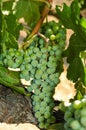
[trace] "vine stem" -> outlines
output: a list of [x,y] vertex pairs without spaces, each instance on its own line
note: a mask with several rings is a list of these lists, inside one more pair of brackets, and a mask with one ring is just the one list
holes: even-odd
[[[27,39],[27,42],[23,43],[19,46],[19,49],[26,49],[31,43],[31,42],[34,38],[34,34],[35,35],[35,37],[38,32],[45,18],[48,14],[51,6],[49,6],[45,5],[42,11],[41,17],[34,28],[32,32]],[[51,1],[53,0],[48,0],[49,3],[53,2]],[[31,39],[32,39],[32,40],[31,40]]]

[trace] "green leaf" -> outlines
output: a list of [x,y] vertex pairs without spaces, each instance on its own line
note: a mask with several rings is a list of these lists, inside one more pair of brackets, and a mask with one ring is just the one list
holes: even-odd
[[7,1],[3,1],[3,10],[12,11],[12,7],[15,0],[11,0]]
[[18,43],[16,37],[11,33],[6,30],[8,30],[6,21],[4,17],[3,16],[3,20],[2,31],[2,39],[0,45],[1,43],[2,50],[4,45],[5,47],[6,45],[7,50],[9,48],[18,48]]
[[70,7],[65,4],[64,3],[63,8],[62,12],[60,8],[59,10],[59,6],[56,6],[56,8],[57,14],[60,19],[65,27],[70,29],[70,28],[74,30],[76,30],[77,20],[79,19],[80,11],[77,0],[73,2],[72,3]]
[[81,76],[81,79],[84,83],[84,75],[85,77],[83,65],[81,60],[78,56],[76,57],[75,57],[69,66],[68,69],[67,77],[71,80],[75,82],[77,81],[77,78],[78,80]]
[[1,41],[1,37],[2,25],[2,16],[1,7],[0,10],[0,43]]
[[85,41],[81,36],[77,35],[74,33],[71,37],[69,41],[69,46],[67,50],[65,51],[64,56],[67,56],[67,60],[69,63],[73,61],[72,60],[76,57],[79,56],[80,52],[84,51],[85,49],[86,51],[86,46]]
[[80,14],[80,9],[79,5],[78,0],[76,0],[72,2],[70,6],[68,6],[65,4],[64,4],[62,12],[59,8],[59,6],[56,6],[56,9],[58,16],[62,22],[65,27],[69,29],[72,29],[74,32],[70,39],[69,40],[69,45],[67,49],[65,51],[63,55],[65,57],[67,57],[67,62],[70,64],[68,70],[68,75],[67,73],[68,78],[74,81],[74,82],[78,80],[80,78],[84,83],[84,78],[85,74],[84,73],[84,69],[81,59],[79,58],[80,52],[86,50],[86,29],[85,18],[84,20],[82,19],[81,21]]
[[56,123],[58,124],[54,124],[50,126],[47,130],[66,130],[64,128],[64,124],[62,123]]
[[7,31],[12,34],[18,39],[20,30],[24,29],[23,28],[23,26],[17,22],[16,16],[14,14],[10,13],[8,14],[10,15],[6,15],[5,18],[7,26]]
[[40,11],[39,10],[40,4],[36,2],[35,2],[32,0],[19,0],[16,5],[15,9],[16,13],[15,13],[18,19],[24,17],[25,19],[28,23],[29,24],[30,24],[37,21],[39,19],[40,15]]
[[86,28],[86,18],[82,17],[80,20],[80,24],[85,30]]

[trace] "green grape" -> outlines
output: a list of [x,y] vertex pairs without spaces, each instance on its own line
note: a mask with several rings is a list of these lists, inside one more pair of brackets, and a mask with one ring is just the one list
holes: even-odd
[[71,123],[74,119],[71,115],[67,120],[66,124],[69,126],[67,127],[69,127]]
[[42,55],[42,58],[46,59],[47,57],[46,53]]
[[61,33],[57,33],[55,37],[58,42],[60,39],[62,39],[63,35]]
[[35,47],[33,51],[35,52],[33,53],[38,53],[39,52],[39,48]]
[[82,108],[80,112],[81,116],[86,116],[86,106],[83,108]]
[[33,90],[31,86],[28,86],[27,89],[27,91],[32,92],[32,90]]
[[36,56],[37,55],[33,54],[29,57],[33,60],[36,60]]
[[49,118],[51,116],[50,112],[46,111],[44,114],[45,119]]
[[70,111],[66,111],[64,117],[65,122],[66,121],[71,117],[72,117],[72,113]]
[[55,22],[56,21],[50,21],[48,24],[49,28],[52,28],[54,26]]
[[23,64],[21,64],[20,69],[21,71],[25,70],[25,65]]
[[56,51],[60,49],[58,43],[57,45],[53,45],[52,48],[53,51]]
[[61,49],[64,49],[65,47],[65,42],[66,41],[63,40],[59,41],[59,45]]
[[41,52],[44,53],[48,52],[47,51],[47,48],[43,47],[42,49],[41,47]]
[[80,100],[75,100],[73,103],[73,107],[76,109],[78,109],[82,107],[82,104]]
[[8,60],[6,59],[3,60],[4,65],[8,66]]
[[58,60],[59,59],[61,58],[62,51],[61,50],[57,50],[55,53],[55,54]]
[[[46,111],[50,112],[51,111],[51,107],[49,106],[47,106],[46,109]],[[48,99],[50,98],[46,98],[49,100],[46,101],[45,99],[45,101],[49,103],[50,102],[52,102]]]
[[47,87],[48,85],[48,83],[44,81],[44,82],[41,83],[41,87]]
[[53,62],[57,62],[57,58],[54,56],[50,56],[49,58],[49,62],[52,61]]
[[53,25],[53,30],[54,34],[58,34],[57,33],[59,29],[59,26],[55,25],[54,27]]
[[42,39],[39,39],[39,43],[43,45],[44,43],[44,39],[40,38]]
[[45,107],[40,107],[40,109],[39,110],[42,115],[44,115],[44,114],[46,110],[46,109],[43,108]]
[[56,39],[55,35],[53,34],[51,35],[50,36],[50,40],[53,41]]
[[64,125],[65,130],[70,130],[69,125],[66,121],[66,123]]
[[26,70],[31,71],[33,68],[31,64],[26,63],[24,66]]
[[42,78],[44,81],[47,77],[48,79],[48,74],[47,73],[43,73]]
[[35,82],[36,85],[40,85],[42,81],[40,79],[36,79]]
[[53,30],[49,28],[45,33],[46,36],[49,36],[53,34]]
[[26,55],[28,55],[28,56],[32,54],[33,54],[33,50],[34,49],[30,48],[26,50]]
[[39,122],[43,122],[44,120],[44,116],[41,115],[38,119]]
[[70,123],[70,126],[73,130],[78,129],[82,126],[80,124],[79,121],[75,120],[74,120]]
[[31,63],[31,64],[33,67],[37,67],[38,63],[38,61],[37,60],[33,60]]
[[35,95],[34,98],[36,102],[40,101],[39,96],[40,95]]
[[45,129],[48,129],[50,125],[49,123],[45,123]]
[[34,93],[37,95],[41,94],[40,93],[40,90],[38,88]]
[[40,67],[43,73],[44,72],[45,72],[47,68],[46,65],[44,65],[43,63],[42,68],[40,66],[39,69]]
[[35,117],[38,118],[41,116],[40,112],[38,110],[35,114]]
[[43,122],[41,122],[40,121],[39,126],[41,129],[44,128],[45,128],[45,123]]
[[55,72],[55,68],[48,68],[47,70],[47,74],[51,74]]
[[70,104],[67,109],[67,111],[69,111],[73,113],[74,111],[73,105],[71,104]]
[[55,53],[52,49],[50,52],[51,57],[52,56],[56,54]]
[[79,120],[81,116],[80,114],[80,112],[81,114],[80,109],[78,109],[74,111],[74,115],[75,119]]
[[39,96],[39,97],[41,100],[45,99],[44,96],[45,98],[45,94],[44,93],[40,93]]
[[28,71],[27,70],[23,70],[22,73],[23,75],[27,75],[28,77]]
[[48,46],[48,51],[49,53],[52,49],[52,47],[50,46]]
[[40,50],[37,54],[36,52],[36,56],[37,58],[41,58],[42,54],[42,52]]
[[80,121],[82,125],[82,126],[86,128],[86,116],[82,116],[80,120]]
[[82,98],[84,99],[81,99],[81,102],[83,107],[86,106],[86,98]]
[[37,70],[35,76],[36,79],[40,79],[42,75],[42,71],[41,70]]
[[84,127],[81,127],[77,130],[86,130]]

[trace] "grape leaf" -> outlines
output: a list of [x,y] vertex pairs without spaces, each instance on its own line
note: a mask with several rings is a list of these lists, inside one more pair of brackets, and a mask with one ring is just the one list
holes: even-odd
[[2,24],[2,13],[0,8],[0,43],[1,41],[1,36]]
[[37,21],[39,19],[40,15],[40,11],[39,10],[40,4],[36,2],[35,2],[32,0],[19,0],[16,5],[15,10],[16,13],[14,14],[16,15],[18,19],[22,17],[24,17],[25,21],[29,23],[27,24],[30,24]]
[[15,39],[18,39],[20,30],[24,29],[23,28],[23,26],[17,22],[16,16],[14,14],[10,13],[8,14],[10,15],[6,15],[5,18],[7,26],[7,31],[12,34],[17,38]]
[[[1,33],[2,29],[2,16],[1,7],[0,9],[0,42],[1,44],[2,35]],[[1,51],[1,45],[0,46],[0,53]]]
[[3,16],[3,20],[2,31],[2,36],[1,43],[0,43],[3,49],[4,44],[6,47],[7,48],[18,48],[18,43],[15,36],[9,32],[7,30],[7,26],[5,18]]
[[[76,82],[78,78],[79,79],[81,76],[81,79],[84,83],[84,78],[85,76],[82,62],[80,58],[81,57],[76,56],[71,63],[68,68],[68,75],[67,75],[69,79],[71,75],[71,80],[72,78],[74,82]],[[78,62],[78,66],[77,64]]]
[[65,56],[67,57],[67,60],[69,63],[70,64],[68,70],[67,75],[70,80],[77,81],[79,77],[83,83],[83,80],[85,75],[84,72],[84,68],[79,57],[81,51],[82,51],[86,50],[86,28],[83,27],[81,23],[80,12],[79,3],[78,5],[78,0],[75,1],[74,0],[70,6],[68,6],[65,4],[64,4],[62,12],[59,8],[59,6],[56,6],[56,9],[58,16],[62,22],[65,27],[69,29],[72,29],[74,32],[69,41],[69,45],[67,49],[65,50],[64,55]]
[[10,0],[8,1],[3,1],[3,10],[13,11],[12,10],[13,2],[16,0]]

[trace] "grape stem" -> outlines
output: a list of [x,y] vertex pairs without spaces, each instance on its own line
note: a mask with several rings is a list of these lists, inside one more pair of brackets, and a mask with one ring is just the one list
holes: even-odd
[[49,41],[49,38],[45,37],[44,35],[39,32],[38,31],[37,35],[43,38],[46,43],[50,42]]
[[[36,35],[38,32],[45,18],[48,14],[50,9],[50,6],[47,6],[45,5],[41,15],[41,17],[34,28],[32,32],[27,39],[27,42],[22,43],[19,47],[19,49],[26,49],[28,46],[29,48],[29,46],[31,43],[33,39]],[[49,0],[47,1],[51,2]],[[35,35],[35,36],[34,36],[34,35]]]

